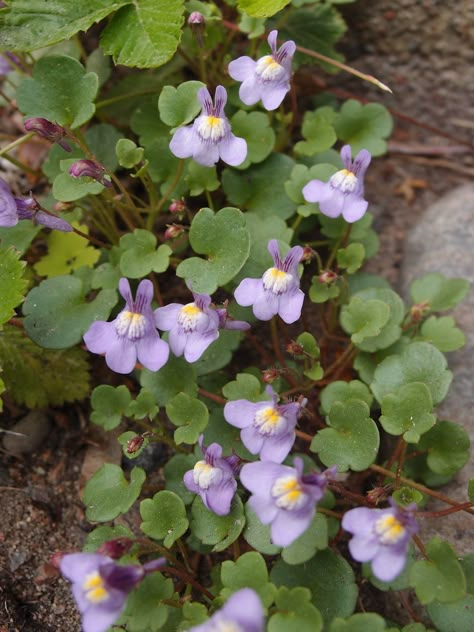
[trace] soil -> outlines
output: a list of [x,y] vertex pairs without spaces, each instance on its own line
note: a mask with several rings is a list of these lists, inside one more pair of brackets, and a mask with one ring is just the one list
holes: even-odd
[[[367,175],[366,193],[376,217],[375,226],[381,238],[380,252],[367,267],[397,285],[404,238],[425,208],[442,194],[471,179],[474,173],[472,146],[474,130],[472,105],[474,101],[474,5],[468,0],[359,0],[356,4],[341,5],[350,28],[340,47],[350,65],[375,76],[393,88],[392,96],[342,72],[330,81],[334,89],[355,97],[377,101],[392,109],[395,115],[395,128],[388,155],[373,162]],[[45,445],[34,454],[22,459],[5,455],[0,468],[0,632],[80,632],[80,623],[68,586],[48,562],[55,551],[80,549],[90,527],[85,520],[80,498],[81,478],[84,456],[90,453],[90,440],[78,407],[63,411],[53,411],[55,426]],[[7,408],[0,421],[0,427],[7,428],[26,411]]]

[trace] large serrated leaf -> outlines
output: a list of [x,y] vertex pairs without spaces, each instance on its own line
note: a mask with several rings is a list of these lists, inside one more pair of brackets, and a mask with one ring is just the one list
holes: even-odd
[[114,63],[143,68],[147,68],[161,66],[173,56],[180,42],[184,11],[183,0],[135,0],[131,3],[122,8],[115,14],[110,23],[104,31],[101,38],[101,46],[107,54],[113,55]]
[[25,263],[19,260],[20,253],[11,246],[6,248],[0,248],[0,294],[1,298],[0,305],[0,326],[11,318],[14,314],[14,308],[23,300],[23,292],[27,286],[27,281],[23,279],[23,271]]
[[25,405],[31,408],[49,406],[61,406],[66,402],[71,402],[85,398],[89,392],[89,379],[87,355],[82,349],[77,348],[69,350],[52,351],[41,348],[28,338],[24,334],[20,329],[7,325],[0,335],[0,365],[3,371],[2,375],[7,392],[18,404]]
[[13,0],[0,15],[0,49],[6,49],[16,51],[31,51],[69,38],[79,31],[83,31],[129,2],[128,0]]

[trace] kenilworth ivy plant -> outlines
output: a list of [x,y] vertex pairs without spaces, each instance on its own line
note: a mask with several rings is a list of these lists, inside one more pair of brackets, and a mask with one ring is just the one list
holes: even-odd
[[[379,248],[363,180],[373,158],[384,154],[393,121],[384,105],[338,102],[294,78],[343,68],[387,90],[380,81],[344,66],[334,46],[346,28],[337,6],[351,0],[228,0],[217,3],[175,0],[8,0],[0,11],[2,106],[23,115],[25,133],[0,150],[1,156],[22,168],[14,148],[38,135],[49,150],[32,192],[13,193],[7,180],[0,180],[0,359],[5,399],[30,408],[82,401],[91,421],[107,431],[119,429],[127,475],[119,465],[105,463],[87,484],[83,497],[87,518],[95,525],[80,552],[60,555],[59,570],[71,581],[85,632],[182,630],[256,632],[381,630],[470,632],[474,605],[474,556],[458,557],[453,544],[436,537],[424,542],[422,525],[456,511],[474,513],[472,484],[466,502],[455,501],[432,489],[449,481],[469,459],[469,438],[459,423],[437,419],[436,407],[446,397],[452,378],[444,354],[462,347],[465,338],[447,312],[468,293],[467,282],[433,273],[413,281],[406,302],[383,279],[360,270]],[[367,613],[358,589],[369,582],[374,591],[399,591],[407,608],[406,620],[388,621],[382,599],[379,612]],[[160,484],[149,484],[139,457],[155,443],[163,445]],[[441,511],[424,509],[431,495],[447,504]],[[420,606],[411,607],[405,591],[413,590]],[[81,33],[96,24],[93,37]],[[120,517],[130,512],[129,529]]]

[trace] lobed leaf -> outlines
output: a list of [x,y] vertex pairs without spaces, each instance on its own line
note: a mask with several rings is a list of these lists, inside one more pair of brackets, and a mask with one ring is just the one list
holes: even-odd
[[137,466],[132,469],[130,475],[130,483],[128,483],[121,468],[117,465],[111,464],[104,464],[92,477],[86,484],[83,495],[83,501],[86,506],[86,513],[87,519],[93,522],[107,522],[128,511],[139,496],[141,489],[146,477],[145,471]]
[[467,280],[460,278],[449,278],[440,273],[435,272],[426,274],[421,278],[414,281],[410,287],[410,293],[414,303],[428,302],[429,306],[432,311],[442,311],[454,308],[459,303],[466,297],[470,286]]
[[164,547],[170,548],[176,540],[182,536],[187,530],[189,525],[184,504],[180,497],[171,491],[164,490],[155,494],[152,499],[145,499],[140,504],[140,514],[143,521],[139,528],[147,535],[155,539],[163,540]]
[[0,326],[8,321],[15,313],[14,308],[23,301],[24,292],[27,286],[27,280],[23,278],[25,262],[20,260],[20,254],[14,247],[8,246],[0,248],[0,294],[1,298],[0,307]]

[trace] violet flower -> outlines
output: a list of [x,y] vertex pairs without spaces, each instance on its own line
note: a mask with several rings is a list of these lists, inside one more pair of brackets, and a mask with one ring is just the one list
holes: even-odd
[[125,603],[129,592],[140,582],[147,573],[157,570],[166,563],[163,557],[143,566],[133,565],[124,566],[116,564],[112,559],[104,555],[89,553],[74,553],[63,556],[59,566],[63,575],[72,582],[72,589],[74,597],[82,617],[83,632],[105,632],[120,616],[125,607]]
[[15,226],[20,220],[31,219],[33,223],[43,225],[46,227],[64,232],[69,232],[73,231],[73,227],[66,221],[54,215],[42,211],[37,200],[31,195],[27,198],[14,198],[9,186],[4,180],[0,178],[0,227],[8,227]]
[[229,165],[234,166],[240,165],[247,157],[247,144],[245,140],[232,134],[230,125],[224,111],[224,107],[227,101],[227,92],[223,86],[216,87],[214,104],[207,88],[203,87],[197,92],[197,97],[202,106],[202,111],[192,125],[179,127],[174,134],[169,146],[172,153],[179,158],[186,158],[191,157],[199,164],[209,167],[213,166],[220,158]]
[[286,41],[277,51],[277,42],[278,30],[272,30],[267,39],[272,54],[261,57],[257,62],[247,56],[243,56],[231,62],[228,68],[230,76],[236,80],[242,82],[239,91],[240,98],[245,105],[252,105],[261,100],[266,110],[274,110],[279,106],[290,89],[291,67],[292,61],[296,48],[295,41]]
[[119,284],[119,291],[126,302],[125,307],[112,322],[94,321],[83,337],[88,350],[93,353],[104,354],[106,362],[110,369],[118,373],[125,374],[131,372],[135,366],[137,359],[143,366],[152,371],[157,371],[167,362],[169,354],[168,344],[162,340],[155,328],[151,303],[153,296],[153,286],[150,280],[142,280],[138,287],[135,301],[132,297],[129,281],[125,278],[121,278]]
[[315,473],[303,475],[303,460],[297,456],[294,460],[294,468],[268,461],[253,462],[243,465],[240,475],[241,482],[253,494],[249,500],[249,505],[257,515],[262,524],[271,524],[271,540],[276,546],[287,547],[303,533],[309,526],[315,514],[316,504],[324,495],[329,477],[334,475],[336,470],[335,466],[328,469],[322,473]]
[[204,458],[196,463],[193,469],[186,472],[183,479],[186,487],[191,492],[199,494],[205,506],[211,511],[218,515],[227,515],[230,511],[231,503],[237,488],[237,483],[234,476],[240,463],[238,456],[222,457],[222,447],[217,443],[212,443],[207,449],[203,444],[203,436],[201,435],[199,442]]
[[295,441],[295,428],[299,412],[307,400],[278,405],[278,397],[271,386],[267,386],[266,392],[272,397],[272,401],[265,401],[254,403],[244,399],[231,401],[224,406],[224,416],[227,422],[236,427],[242,429],[240,434],[243,444],[253,454],[260,454],[260,459],[264,461],[272,461],[276,463],[281,463],[289,453]]
[[24,123],[24,126],[27,131],[32,131],[44,138],[53,142],[57,142],[66,152],[71,152],[71,146],[65,141],[63,139],[66,133],[65,129],[63,127],[44,118],[38,117],[28,118]]
[[371,161],[371,154],[363,148],[358,154],[353,162],[351,158],[351,145],[345,145],[340,152],[345,168],[333,174],[327,183],[319,180],[311,180],[302,190],[304,198],[309,202],[319,202],[321,213],[332,218],[342,215],[345,220],[350,223],[358,221],[366,212],[369,203],[364,199],[364,186],[363,181],[365,173]]
[[253,305],[253,314],[260,320],[270,320],[277,312],[286,323],[291,324],[300,318],[304,294],[299,288],[298,265],[303,253],[303,248],[297,245],[289,250],[284,260],[281,259],[277,240],[269,240],[268,249],[274,261],[274,266],[266,271],[261,279],[246,278],[241,281],[234,293],[237,303],[242,306],[248,306]]
[[389,582],[395,579],[403,570],[411,537],[419,530],[413,514],[417,504],[412,504],[404,508],[400,507],[390,498],[391,507],[384,509],[371,509],[364,507],[355,508],[345,513],[341,524],[343,528],[353,534],[353,538],[349,541],[349,549],[353,558],[360,562],[371,562],[372,572],[381,581]]
[[263,632],[264,628],[264,619],[263,608],[260,599],[255,591],[249,588],[244,588],[234,593],[233,593],[224,606],[205,622],[189,629],[188,632]]
[[69,168],[69,173],[73,178],[86,177],[92,178],[104,186],[111,188],[112,184],[105,176],[106,171],[104,167],[95,161],[87,159],[81,159],[74,162]]
[[14,54],[9,51],[4,51],[0,53],[0,76],[3,77],[7,76],[10,72],[16,68],[16,66],[20,65],[20,61],[18,57]]
[[174,303],[157,309],[154,313],[156,326],[163,331],[169,331],[169,345],[175,356],[184,356],[187,362],[196,362],[204,352],[219,336],[219,329],[246,329],[250,326],[242,321],[234,321],[228,320],[226,310],[212,308],[210,295],[193,293],[194,301],[185,305]]

